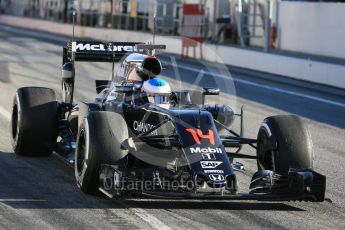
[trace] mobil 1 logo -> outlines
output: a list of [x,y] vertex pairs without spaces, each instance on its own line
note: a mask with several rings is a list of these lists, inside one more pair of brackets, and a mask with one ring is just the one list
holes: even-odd
[[216,160],[216,158],[214,154],[212,153],[202,153],[202,158],[205,160]]
[[222,154],[223,152],[221,148],[209,148],[211,147],[206,148],[194,147],[195,148],[190,148],[191,153],[199,153],[201,154],[203,159],[206,160],[216,160],[216,158],[215,154],[218,153]]

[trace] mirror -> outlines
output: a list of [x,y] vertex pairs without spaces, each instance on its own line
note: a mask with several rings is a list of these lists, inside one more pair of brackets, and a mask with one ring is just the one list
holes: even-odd
[[115,88],[115,92],[120,93],[132,93],[133,91],[133,86],[132,84],[130,85],[116,85]]
[[219,95],[220,91],[219,88],[203,88],[203,95]]

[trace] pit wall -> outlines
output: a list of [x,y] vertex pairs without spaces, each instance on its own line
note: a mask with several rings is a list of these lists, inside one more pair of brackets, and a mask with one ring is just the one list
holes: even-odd
[[281,49],[326,56],[341,58],[345,59],[345,48],[344,44],[345,40],[345,3],[300,2],[280,1],[279,6],[278,18],[279,26],[279,45]]
[[[203,49],[204,57],[207,61],[216,62],[247,69],[265,72],[278,75],[277,77],[283,77],[283,76],[336,87],[345,89],[345,66],[341,65],[315,61],[308,59],[299,58],[267,53],[240,48],[218,45],[208,45]],[[152,34],[139,32],[118,30],[114,29],[95,28],[76,26],[75,31],[77,37],[86,37],[100,40],[117,41],[128,41],[139,42],[152,41]],[[72,29],[71,24],[64,24],[50,21],[10,16],[0,15],[0,23],[18,27],[38,30],[57,34],[70,36]],[[167,45],[167,52],[181,55],[181,39],[178,37],[157,36],[156,41]],[[193,53],[190,50],[190,55]]]

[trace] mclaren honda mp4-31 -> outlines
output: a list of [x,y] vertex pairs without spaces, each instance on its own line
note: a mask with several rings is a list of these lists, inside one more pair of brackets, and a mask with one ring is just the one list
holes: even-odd
[[[174,91],[165,80],[160,77],[163,70],[161,62],[153,53],[158,49],[164,49],[165,45],[147,45],[140,43],[106,43],[95,41],[71,41],[63,49],[62,86],[62,101],[57,101],[55,92],[51,89],[40,87],[26,87],[17,89],[14,99],[11,122],[12,142],[15,153],[24,156],[48,156],[54,152],[74,166],[76,182],[79,188],[87,194],[103,193],[110,197],[122,197],[141,196],[200,199],[245,199],[269,201],[278,201],[299,200],[320,202],[325,200],[326,177],[313,170],[313,153],[310,135],[307,128],[299,117],[292,115],[271,116],[265,119],[259,129],[257,138],[249,138],[242,136],[243,132],[233,130],[232,125],[236,117],[240,118],[241,130],[243,130],[243,110],[238,115],[227,105],[205,105],[204,100],[211,95],[220,95],[218,88],[204,88],[200,91],[182,90]],[[80,61],[113,63],[112,80],[96,80],[95,85],[98,96],[94,101],[75,104],[73,100],[75,73],[75,64]],[[252,175],[248,193],[241,193],[238,187],[237,174],[244,170],[242,164],[234,161],[241,158],[252,159],[257,162],[257,172]],[[248,145],[256,150],[256,155],[241,154],[242,145]],[[115,62],[118,66],[115,71]]]

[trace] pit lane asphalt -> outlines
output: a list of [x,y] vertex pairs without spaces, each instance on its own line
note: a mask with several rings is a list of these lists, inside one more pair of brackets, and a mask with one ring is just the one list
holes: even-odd
[[[8,115],[16,88],[24,86],[42,86],[54,88],[59,95],[60,89],[61,49],[60,45],[65,43],[65,38],[26,30],[0,26],[0,108],[0,150],[0,228],[16,229],[20,228],[39,229],[73,228],[78,229],[132,229],[136,228],[207,229],[220,228],[261,229],[344,229],[345,205],[344,159],[345,135],[345,108],[340,105],[345,103],[344,97],[337,94],[332,94],[332,89],[317,85],[307,88],[294,80],[275,81],[263,73],[230,71],[236,87],[237,103],[237,112],[243,103],[246,108],[245,116],[246,134],[251,137],[255,137],[261,121],[266,117],[272,115],[294,113],[302,116],[310,130],[314,144],[315,162],[315,170],[327,175],[327,195],[334,203],[278,202],[232,201],[178,201],[145,199],[121,200],[110,200],[104,197],[93,197],[82,194],[75,185],[73,170],[54,155],[48,158],[35,158],[19,157],[14,155],[10,144]],[[76,100],[90,100],[95,96],[93,79],[109,79],[110,65],[95,63],[84,63],[77,67]],[[185,85],[191,87],[198,74],[194,70],[204,69],[205,74],[199,85],[210,85],[216,82],[205,67],[196,63],[177,60],[177,64],[182,64],[178,70]],[[245,191],[256,164],[248,160],[238,160],[246,165],[246,174],[239,174],[240,190]],[[177,84],[173,77],[176,69],[168,67],[164,75],[173,84]],[[338,106],[310,98],[319,98],[336,102]],[[249,148],[244,148],[244,152],[255,153]],[[234,96],[225,95],[230,101]],[[308,95],[312,97],[304,97],[300,95]],[[247,81],[256,84],[246,84]],[[261,84],[270,87],[260,87]],[[291,94],[285,92],[296,92]]]

